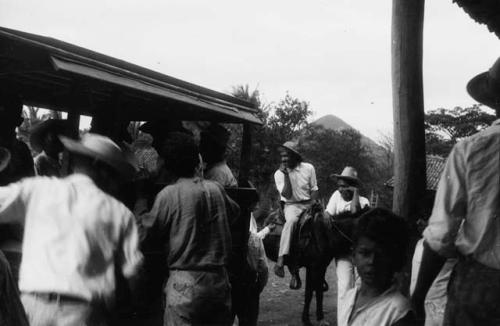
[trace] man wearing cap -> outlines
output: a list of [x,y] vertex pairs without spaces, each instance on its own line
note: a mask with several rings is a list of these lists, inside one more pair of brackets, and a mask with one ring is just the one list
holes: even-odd
[[[422,312],[424,299],[427,290],[445,262],[445,257],[458,256],[458,260],[452,272],[448,286],[448,301],[445,312],[444,325],[500,325],[500,153],[500,119],[493,122],[492,126],[457,143],[449,155],[436,194],[433,210],[427,227],[424,232],[424,247],[420,271],[412,299],[418,312]],[[477,101],[494,109],[498,118],[500,114],[500,59],[498,59],[490,70],[473,78],[467,85],[467,91]]]
[[[326,207],[325,214],[331,218],[346,212],[353,214],[369,206],[370,204],[368,199],[359,195],[359,189],[360,181],[356,169],[347,165],[343,170],[341,174],[333,174],[332,176],[337,179],[338,190],[333,193]],[[336,259],[337,289],[337,305],[340,305],[343,297],[348,290],[354,287],[355,279],[355,271],[350,257],[344,257]]]
[[125,279],[132,281],[143,258],[138,249],[138,232],[133,213],[114,197],[119,189],[118,182],[132,176],[134,169],[126,160],[120,148],[107,137],[86,133],[79,142],[61,136],[62,145],[71,153],[72,174],[64,178],[34,177],[0,188],[0,223],[8,223],[14,220],[23,220],[24,227],[23,253],[19,281],[19,287],[22,293],[22,300],[32,326],[59,325],[105,325],[105,310],[113,304],[115,285],[115,274],[120,273]]
[[[315,170],[312,164],[303,162],[302,156],[298,150],[298,141],[286,141],[280,148],[281,163],[280,167],[274,174],[275,183],[281,197],[281,201],[284,202],[284,207],[285,223],[281,235],[279,253],[278,259],[274,269],[275,274],[280,277],[284,277],[284,257],[289,254],[293,229],[301,213],[311,204],[313,200],[317,199],[318,189]],[[292,278],[289,286],[294,289],[300,288],[300,280],[298,277],[298,271],[292,271]]]

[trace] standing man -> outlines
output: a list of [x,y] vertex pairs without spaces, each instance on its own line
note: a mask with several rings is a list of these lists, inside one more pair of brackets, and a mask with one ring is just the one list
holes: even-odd
[[166,252],[169,275],[165,290],[166,294],[166,307],[164,319],[164,325],[232,325],[231,300],[231,289],[226,269],[231,249],[231,240],[230,225],[239,216],[239,207],[227,195],[223,188],[219,183],[195,177],[195,172],[200,162],[198,148],[192,136],[179,132],[169,134],[165,141],[161,155],[165,158],[165,167],[177,179],[174,183],[164,188],[157,196],[151,212],[145,217],[150,219],[148,225],[155,226],[163,239]]
[[[331,218],[343,213],[349,212],[354,214],[370,205],[368,199],[359,195],[359,191],[360,181],[356,169],[347,165],[340,174],[333,175],[337,180],[338,189],[332,195],[326,207],[325,214]],[[342,299],[349,289],[353,288],[355,284],[355,273],[353,264],[350,257],[341,257],[336,260],[337,288],[337,306],[340,307]]]
[[30,144],[33,149],[39,152],[39,153],[34,160],[35,171],[38,176],[48,176],[61,177],[61,170],[60,155],[64,149],[62,144],[58,137],[60,135],[65,135],[66,121],[57,119],[49,119],[38,124],[31,130],[30,139]]
[[28,178],[0,189],[0,223],[8,223],[14,220],[22,220],[24,224],[23,254],[21,264],[19,287],[22,293],[22,300],[32,326],[86,325],[93,326],[106,325],[105,310],[114,304],[115,273],[119,273],[131,283],[143,258],[138,249],[138,233],[134,215],[114,197],[120,188],[118,182],[133,175],[133,166],[128,163],[119,147],[107,137],[86,133],[80,142],[61,137],[64,146],[72,155],[72,174],[63,179],[44,177]]
[[[419,313],[423,311],[423,303],[427,290],[445,261],[445,257],[459,256],[451,275],[448,286],[448,301],[445,312],[444,325],[500,325],[500,141],[500,119],[495,121],[489,128],[459,142],[453,148],[447,160],[437,191],[432,214],[427,227],[424,232],[424,247],[420,272],[412,299]],[[468,83],[467,90],[474,99],[494,109],[498,118],[500,114],[500,57],[490,70],[475,77]]]
[[[304,162],[302,156],[298,150],[298,141],[286,141],[280,148],[281,163],[280,167],[274,174],[275,183],[281,197],[281,201],[284,202],[284,207],[285,223],[281,234],[278,260],[274,268],[275,274],[279,277],[284,277],[284,258],[289,254],[291,243],[293,229],[301,213],[306,210],[313,200],[317,199],[318,189],[315,170],[312,164]],[[290,284],[290,288],[297,289],[301,286],[298,276],[298,270],[293,270]]]

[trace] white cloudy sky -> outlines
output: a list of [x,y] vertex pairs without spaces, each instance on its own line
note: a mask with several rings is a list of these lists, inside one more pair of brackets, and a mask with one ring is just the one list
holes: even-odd
[[[267,102],[276,102],[288,92],[292,95],[309,102],[316,118],[330,113],[338,116],[368,136],[377,139],[380,131],[392,132],[392,102],[390,64],[391,0],[385,0],[169,0],[87,0],[83,1],[51,0],[0,0],[0,26],[53,37],[153,69],[160,72],[220,91],[229,92],[232,85],[245,84],[258,88]],[[426,109],[470,105],[474,101],[465,93],[465,85],[472,76],[489,68],[500,53],[500,41],[487,28],[474,22],[451,0],[428,0],[426,6],[424,45],[424,91]]]

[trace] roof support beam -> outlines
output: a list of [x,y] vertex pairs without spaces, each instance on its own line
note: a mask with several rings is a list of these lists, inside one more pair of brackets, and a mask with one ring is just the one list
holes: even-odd
[[421,199],[424,197],[426,185],[426,167],[424,121],[423,81],[422,72],[423,34],[424,10],[424,0],[393,0],[392,25],[392,73],[395,159],[394,170],[395,179],[393,201],[393,208],[394,212],[408,219],[412,224],[421,216],[423,207]]

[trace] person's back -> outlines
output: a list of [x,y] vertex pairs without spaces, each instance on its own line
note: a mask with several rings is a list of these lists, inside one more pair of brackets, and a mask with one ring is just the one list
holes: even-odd
[[[98,188],[89,177],[81,174],[74,174],[63,179],[44,177],[26,179],[22,182],[0,189],[0,195],[6,208],[0,214],[2,221],[23,211],[25,218],[24,224],[25,230],[24,238],[29,240],[23,243],[23,255],[20,274],[20,290],[24,292],[53,292],[62,293],[91,301],[96,300],[109,299],[114,290],[114,267],[115,251],[122,240],[129,242],[132,249],[138,245],[137,233],[130,233],[131,237],[122,238],[124,231],[135,229],[133,215],[124,205]],[[133,264],[129,266],[123,266],[125,270],[133,268]],[[122,252],[123,256],[133,254],[132,252]],[[9,203],[9,197],[16,201]]]
[[231,246],[230,230],[228,221],[235,216],[228,216],[228,203],[227,198],[220,185],[214,182],[197,178],[181,178],[175,184],[165,187],[158,195],[152,213],[158,216],[161,231],[168,240],[165,245],[168,250],[168,264],[170,269],[201,269],[227,265],[227,259]]

